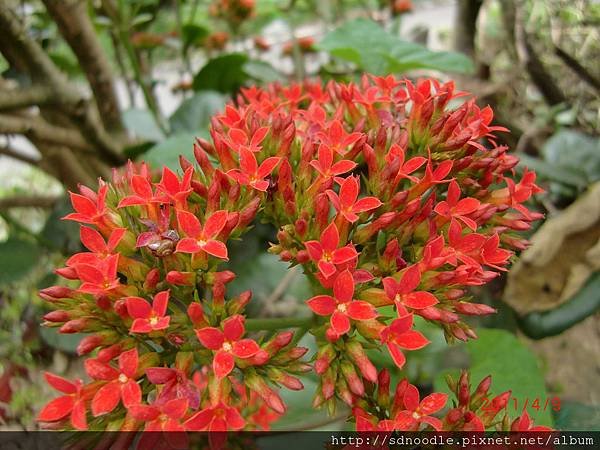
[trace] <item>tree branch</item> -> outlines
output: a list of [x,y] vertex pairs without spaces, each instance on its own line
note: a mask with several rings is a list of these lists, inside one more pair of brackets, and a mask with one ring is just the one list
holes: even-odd
[[600,91],[600,80],[593,75],[578,61],[572,56],[559,47],[555,45],[554,50],[555,54],[562,60],[562,62],[585,82],[593,88],[598,91]]
[[44,105],[52,102],[53,98],[53,93],[51,88],[46,85],[35,85],[21,89],[0,89],[0,110],[18,109],[35,105]]
[[46,8],[55,21],[61,34],[75,54],[85,74],[94,95],[101,120],[107,129],[113,131],[122,131],[123,127],[110,64],[98,40],[86,10],[86,2],[78,0],[43,0]]
[[15,149],[9,146],[0,146],[0,155],[8,156],[9,157],[34,166],[38,166],[39,160],[23,154],[19,152]]
[[52,125],[38,117],[20,117],[4,114],[0,114],[0,134],[21,134],[25,136],[72,147],[83,150],[91,150],[88,141],[82,134],[75,130]]
[[516,2],[515,39],[518,54],[532,81],[538,89],[548,104],[552,106],[561,103],[567,103],[567,99],[561,90],[547,71],[532,45],[526,32],[524,23],[525,21],[524,16],[523,6]]
[[8,197],[0,198],[0,210],[12,208],[31,207],[48,208],[52,208],[61,197],[59,196],[14,196]]

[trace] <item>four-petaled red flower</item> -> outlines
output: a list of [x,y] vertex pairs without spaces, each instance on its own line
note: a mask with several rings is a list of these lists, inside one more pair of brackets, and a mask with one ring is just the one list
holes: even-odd
[[243,359],[250,358],[259,352],[260,348],[254,340],[250,339],[241,339],[245,332],[244,317],[240,315],[234,315],[223,321],[222,326],[223,330],[213,327],[206,327],[195,331],[200,343],[205,347],[216,352],[213,361],[213,369],[216,376],[220,379],[228,375],[233,369],[235,365],[235,357]]
[[228,260],[228,254],[226,245],[222,242],[217,240],[216,238],[222,230],[227,222],[228,216],[228,212],[224,210],[220,210],[211,214],[206,220],[204,228],[195,215],[186,211],[177,211],[177,219],[179,226],[187,236],[177,242],[176,252],[194,254],[200,252],[204,252],[221,259]]
[[119,254],[114,254],[103,260],[97,259],[95,265],[83,263],[74,265],[77,275],[82,282],[78,290],[81,292],[93,294],[107,294],[117,289],[121,286],[117,273]]
[[191,182],[194,172],[193,167],[190,167],[185,170],[182,180],[180,181],[177,175],[167,167],[164,166],[161,180],[156,186],[159,191],[164,194],[163,199],[165,203],[172,202],[176,208],[181,209],[185,208],[187,198],[193,190],[191,187]]
[[347,133],[338,119],[331,121],[327,130],[319,133],[318,137],[322,143],[327,145],[335,152],[343,155],[346,151],[347,147],[357,142],[362,137],[362,133],[357,132]]
[[269,127],[262,127],[255,131],[251,138],[249,138],[245,131],[239,128],[230,128],[228,135],[227,144],[235,151],[239,153],[243,150],[246,150],[252,152],[258,152],[262,149],[260,145],[265,138],[269,131]]
[[424,347],[430,342],[419,332],[412,329],[413,325],[413,314],[406,314],[396,319],[387,327],[382,330],[380,334],[381,341],[386,345],[391,356],[395,363],[401,370],[407,360],[402,352],[403,349],[408,350],[416,350]]
[[425,157],[419,156],[414,157],[405,162],[405,152],[398,144],[392,144],[390,147],[389,152],[386,158],[389,163],[393,163],[397,158],[399,167],[394,180],[394,184],[398,182],[402,179],[407,179],[413,182],[417,182],[419,178],[409,175],[419,169],[427,160]]
[[359,219],[358,214],[375,209],[382,205],[381,201],[375,197],[364,197],[358,200],[358,196],[360,188],[358,179],[352,176],[342,180],[340,188],[339,195],[332,190],[328,190],[327,194],[335,209],[348,221],[354,223]]
[[151,367],[146,370],[146,376],[151,383],[158,385],[163,385],[155,401],[157,405],[163,404],[171,400],[179,398],[185,398],[192,409],[197,409],[200,403],[200,396],[197,388],[193,381],[189,380],[185,372],[179,369],[164,367]]
[[398,412],[394,419],[396,423],[396,429],[402,431],[418,431],[420,423],[424,423],[430,425],[437,431],[441,430],[442,422],[437,418],[430,416],[434,413],[441,410],[446,405],[448,394],[438,393],[434,393],[427,396],[421,401],[418,389],[409,383],[404,393],[403,401],[405,409]]
[[242,147],[240,150],[240,160],[239,158],[240,169],[231,169],[226,174],[241,185],[248,186],[263,192],[267,190],[269,186],[269,182],[265,178],[269,176],[281,161],[281,157],[268,157],[259,166],[254,153]]
[[461,192],[458,183],[453,179],[448,186],[447,196],[445,201],[441,201],[435,205],[434,211],[439,215],[447,219],[455,218],[463,222],[469,228],[474,231],[477,229],[477,223],[472,219],[467,216],[477,210],[480,205],[480,201],[474,198],[468,197],[460,199]]
[[170,316],[165,316],[169,299],[170,291],[169,290],[156,293],[151,304],[145,299],[138,297],[129,297],[125,298],[128,314],[134,319],[130,329],[130,333],[148,333],[161,330],[168,328],[170,321]]
[[82,186],[80,188],[81,194],[69,192],[72,205],[76,212],[69,214],[62,219],[66,220],[71,220],[83,223],[94,224],[102,223],[103,218],[107,214],[106,201],[106,196],[108,192],[108,185],[102,183],[97,194],[90,189]]
[[413,309],[422,309],[430,307],[438,303],[437,298],[429,292],[425,291],[415,291],[421,280],[421,274],[419,265],[415,264],[406,269],[402,276],[400,283],[390,276],[383,279],[384,290],[388,298],[396,303],[396,305],[401,305]]
[[[144,432],[162,432],[157,442],[157,435],[150,433],[142,433],[140,439],[136,448],[146,450],[161,448],[184,449],[188,448],[188,438],[183,425],[181,421],[185,415],[188,409],[188,404],[187,399],[180,398],[171,400],[165,403],[148,405],[143,404],[131,405],[128,409],[129,413],[134,419],[145,422]],[[162,438],[168,446],[159,445]]]
[[314,169],[318,171],[321,176],[325,178],[329,178],[346,173],[354,169],[358,165],[353,161],[343,159],[333,164],[334,156],[334,152],[330,147],[324,144],[321,144],[318,149],[318,159],[310,161],[310,164]]
[[219,432],[231,430],[236,431],[240,430],[244,427],[246,422],[237,409],[220,402],[215,405],[205,408],[191,416],[184,424],[185,428],[190,431],[202,431]]
[[108,381],[96,393],[93,398],[91,406],[93,415],[97,416],[111,412],[116,408],[121,399],[125,407],[141,403],[141,389],[135,379],[138,366],[138,353],[136,347],[120,354],[118,360],[118,370],[110,365],[97,359],[89,359],[85,361],[85,368],[88,375],[95,380]]
[[532,432],[549,431],[553,431],[553,429],[549,427],[543,426],[535,426],[532,420],[526,410],[524,410],[522,415],[513,422],[511,426],[511,431],[516,432],[521,432],[526,431]]
[[340,239],[338,230],[336,224],[331,222],[322,233],[319,241],[306,241],[305,245],[311,259],[316,262],[319,269],[325,278],[329,278],[336,273],[336,266],[350,261],[359,255],[351,243],[338,249]]
[[92,228],[81,225],[80,232],[80,239],[83,244],[90,252],[78,253],[70,257],[67,261],[67,266],[73,266],[77,264],[89,264],[94,265],[99,258],[104,259],[112,255],[127,230],[126,228],[115,228],[109,237],[108,241],[105,241],[101,234]]
[[153,191],[151,184],[146,176],[138,175],[133,175],[130,184],[134,194],[125,197],[121,199],[117,207],[120,208],[131,206],[137,206],[142,205],[149,206],[155,204],[165,203],[165,197],[159,194],[157,196]]
[[70,422],[75,429],[82,430],[87,430],[88,428],[86,417],[86,413],[85,400],[82,396],[82,390],[83,384],[81,380],[77,380],[73,382],[45,371],[44,376],[49,385],[65,395],[56,398],[49,402],[39,413],[37,420],[41,422],[55,422],[63,419],[70,415]]
[[333,297],[328,295],[318,295],[308,300],[307,303],[309,307],[315,314],[323,316],[331,316],[330,321],[331,328],[335,335],[340,336],[346,333],[350,330],[350,319],[358,321],[370,320],[378,316],[377,312],[373,306],[367,302],[353,299],[355,286],[355,282],[350,271],[346,269],[338,275],[333,284]]

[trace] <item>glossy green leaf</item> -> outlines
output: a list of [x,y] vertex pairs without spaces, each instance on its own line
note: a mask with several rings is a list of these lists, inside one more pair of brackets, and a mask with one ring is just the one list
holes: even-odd
[[[526,345],[513,334],[504,330],[496,329],[481,329],[477,331],[480,338],[468,342],[464,346],[469,355],[471,362],[469,370],[471,375],[471,385],[476,386],[485,376],[492,375],[492,394],[495,395],[511,390],[512,394],[507,411],[510,417],[519,417],[526,401],[528,412],[536,424],[552,426],[551,406],[544,409],[547,399],[551,397],[546,390],[544,378],[536,356]],[[435,379],[435,389],[444,392],[450,392],[444,380],[444,375],[449,372],[443,372]],[[532,407],[537,398],[540,409]]]
[[152,114],[149,110],[141,109],[129,109],[123,112],[123,120],[127,129],[131,131],[138,139],[146,139],[150,141],[157,142],[163,140],[165,136],[156,123]]
[[186,132],[178,133],[155,145],[144,154],[142,159],[151,165],[152,167],[159,168],[166,165],[173,170],[180,170],[179,159],[179,155],[182,155],[193,162],[193,145],[197,137],[207,137],[207,132],[202,130],[196,133]]
[[169,119],[170,126],[173,133],[184,132],[194,132],[198,130],[208,129],[211,117],[218,111],[223,109],[226,101],[226,96],[218,92],[210,91],[203,91],[194,94],[192,97],[185,100],[181,104]]
[[214,58],[208,61],[206,65],[198,72],[194,78],[192,87],[196,91],[204,91],[208,90],[231,94],[238,90],[249,78],[248,74],[244,70],[244,64],[249,60],[246,55],[239,53],[231,53]]
[[355,64],[361,69],[375,74],[382,75],[392,72],[403,72],[415,69],[428,69],[464,73],[469,73],[473,71],[473,63],[468,57],[462,54],[453,52],[434,52],[418,44],[402,40],[386,31],[373,21],[366,19],[358,19],[344,23],[341,27],[329,32],[318,45],[320,49],[326,51],[335,56]]
[[38,263],[42,249],[33,243],[10,236],[8,240],[0,243],[0,285],[16,282],[28,275],[35,267]]

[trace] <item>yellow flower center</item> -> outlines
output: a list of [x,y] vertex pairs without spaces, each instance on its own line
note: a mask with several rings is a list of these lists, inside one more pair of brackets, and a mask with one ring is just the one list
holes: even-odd
[[232,350],[232,345],[228,342],[224,342],[222,348],[224,351],[229,352]]
[[122,374],[120,374],[118,378],[119,382],[124,383],[126,383],[128,381],[128,377],[126,375]]
[[158,323],[159,319],[158,317],[154,316],[152,317],[151,317],[149,321],[150,325],[154,326]]
[[346,313],[347,308],[346,304],[342,303],[337,306],[338,311],[343,312],[341,313]]

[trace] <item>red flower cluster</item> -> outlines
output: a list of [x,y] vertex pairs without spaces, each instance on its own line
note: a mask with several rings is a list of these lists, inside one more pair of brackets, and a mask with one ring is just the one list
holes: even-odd
[[[334,410],[338,399],[352,406],[358,429],[480,429],[504,423],[495,419],[506,402],[502,395],[491,412],[480,413],[478,400],[490,385],[485,379],[471,399],[465,375],[457,385],[458,405],[441,420],[433,416],[446,405],[446,395],[432,394],[422,399],[415,387],[403,381],[390,399],[388,372],[377,372],[365,349],[385,346],[399,369],[405,364],[406,354],[430,343],[415,327],[415,316],[439,325],[449,340],[477,337],[461,317],[493,313],[494,308],[467,300],[466,287],[485,284],[506,268],[513,253],[527,244],[518,234],[540,216],[522,206],[538,189],[533,172],[526,172],[520,182],[508,177],[518,160],[495,143],[491,108],[479,108],[472,99],[451,110],[448,103],[461,95],[451,82],[397,80],[393,77],[364,77],[359,84],[316,83],[244,89],[238,99],[212,120],[212,142],[198,140],[194,149],[196,165],[181,157],[181,176],[165,167],[158,181],[145,165],[129,164],[124,172],[115,172],[112,183],[101,182],[97,193],[86,187],[70,195],[75,212],[65,217],[83,224],[80,238],[89,251],[74,256],[57,272],[68,281],[40,293],[56,310],[45,316],[46,324],[66,333],[88,333],[77,349],[81,355],[94,353],[85,366],[92,383],[71,382],[48,375],[50,384],[65,394],[42,410],[38,420],[60,427],[166,431],[264,429],[286,410],[277,388],[303,389],[297,375],[312,368],[301,359],[308,350],[294,345],[292,332],[281,332],[264,341],[247,333],[243,312],[252,295],[249,291],[229,299],[225,287],[236,275],[218,268],[228,260],[227,240],[241,237],[258,214],[280,230],[270,251],[293,265],[302,265],[317,294],[306,302],[315,315],[311,331],[319,345],[313,368],[321,379],[313,403]],[[520,429],[532,426],[527,416],[513,426]]]

